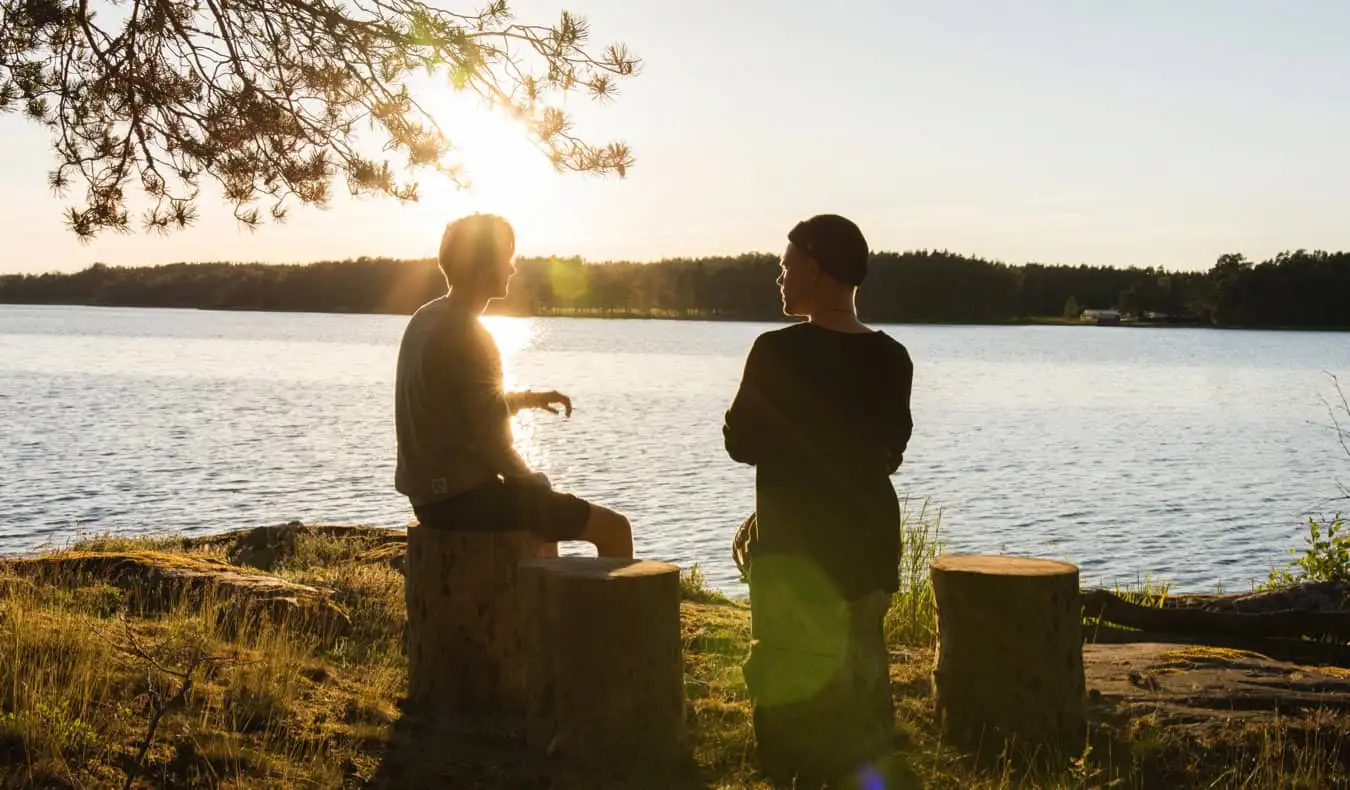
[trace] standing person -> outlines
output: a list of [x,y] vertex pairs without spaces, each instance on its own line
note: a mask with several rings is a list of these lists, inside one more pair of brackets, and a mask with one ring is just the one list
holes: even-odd
[[910,399],[914,366],[904,345],[859,322],[854,296],[866,277],[869,249],[861,230],[851,221],[838,215],[818,215],[796,225],[789,234],[778,280],[785,314],[807,320],[759,335],[749,351],[739,389],[724,419],[724,441],[732,460],[756,466],[756,506],[748,569],[753,645],[743,668],[752,705],[760,770],[773,777],[858,784],[892,752],[893,714],[883,624],[892,593],[897,590],[900,541],[899,504],[890,476],[898,470],[912,432]]
[[505,297],[514,268],[515,233],[505,218],[477,213],[451,222],[444,231],[437,260],[448,285],[448,293],[420,307],[410,319],[402,340],[397,362],[395,405],[397,444],[396,490],[407,496],[421,525],[431,528],[525,530],[537,533],[546,541],[543,554],[556,556],[558,540],[580,540],[592,543],[600,556],[632,558],[633,548],[630,524],[623,515],[571,495],[554,491],[544,473],[533,471],[514,449],[510,417],[525,408],[572,412],[571,400],[559,392],[505,392],[500,354],[495,341],[479,319],[490,301]]

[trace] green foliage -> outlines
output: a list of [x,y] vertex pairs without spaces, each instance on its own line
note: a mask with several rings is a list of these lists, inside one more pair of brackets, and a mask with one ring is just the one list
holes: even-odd
[[1063,311],[1063,317],[1070,320],[1079,318],[1082,313],[1082,309],[1074,296],[1070,295],[1065,301]]
[[680,576],[681,600],[699,603],[726,603],[730,600],[723,594],[709,587],[706,577],[698,563],[693,563],[689,568],[682,570]]
[[1160,608],[1165,605],[1171,591],[1171,583],[1159,580],[1150,575],[1146,575],[1131,586],[1124,586],[1116,585],[1114,590],[1115,594],[1124,600],[1137,605]]
[[1346,526],[1339,512],[1328,524],[1309,517],[1309,534],[1306,539],[1307,547],[1301,555],[1294,549],[1289,550],[1296,559],[1283,569],[1272,571],[1265,587],[1267,589],[1303,582],[1319,582],[1326,581],[1345,582],[1350,581],[1350,534],[1345,531]]
[[72,709],[74,703],[68,698],[57,700],[43,700],[24,710],[0,712],[0,742],[9,739],[18,739],[35,753],[57,755],[79,759],[96,747],[100,740],[99,732]]
[[[83,204],[69,208],[66,221],[80,237],[131,229],[126,191],[137,186],[151,205],[141,220],[145,229],[163,231],[192,223],[203,175],[215,180],[240,221],[250,228],[261,221],[259,202],[275,221],[285,218],[288,201],[324,206],[334,177],[342,176],[352,194],[384,194],[403,200],[417,199],[417,184],[403,180],[403,172],[425,167],[460,181],[460,166],[450,158],[449,135],[409,88],[411,78],[425,74],[441,79],[444,91],[465,90],[520,121],[556,168],[623,175],[633,158],[622,142],[595,146],[577,137],[560,105],[573,92],[604,100],[616,94],[616,80],[635,74],[639,63],[621,44],[592,49],[586,20],[564,11],[552,25],[516,21],[504,0],[458,12],[421,0],[383,0],[371,3],[328,0],[236,0],[216,3],[101,0],[26,0],[4,3],[0,19],[0,110],[19,110],[52,133],[58,162],[48,181],[59,193],[78,183],[86,189]],[[407,158],[395,164],[371,156],[382,147]]]

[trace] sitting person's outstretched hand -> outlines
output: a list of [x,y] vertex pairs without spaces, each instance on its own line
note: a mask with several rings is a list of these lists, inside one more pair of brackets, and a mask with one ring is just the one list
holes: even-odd
[[573,408],[569,397],[557,391],[537,392],[524,392],[523,407],[546,410],[554,414],[559,413],[559,405],[563,408],[566,417],[570,418]]

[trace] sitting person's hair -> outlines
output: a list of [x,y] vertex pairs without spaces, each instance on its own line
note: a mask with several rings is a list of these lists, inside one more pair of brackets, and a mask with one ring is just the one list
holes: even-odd
[[486,267],[491,265],[503,252],[514,250],[514,230],[508,221],[499,216],[491,214],[472,214],[447,224],[439,248],[438,265],[446,279],[448,286],[452,288],[458,283],[469,283]]

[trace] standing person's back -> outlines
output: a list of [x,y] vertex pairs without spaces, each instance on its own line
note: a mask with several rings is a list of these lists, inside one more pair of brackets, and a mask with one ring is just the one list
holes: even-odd
[[731,458],[757,466],[757,556],[792,553],[814,562],[838,595],[850,601],[874,590],[895,591],[899,553],[899,505],[890,477],[898,465],[912,429],[908,404],[912,367],[905,347],[883,332],[844,332],[807,322],[766,333],[756,340],[738,396],[727,416],[726,443]]
[[807,316],[810,321],[760,335],[749,353],[739,391],[726,416],[723,436],[733,459],[756,466],[756,525],[749,570],[753,646],[744,670],[754,710],[760,766],[768,773],[828,780],[863,769],[888,754],[893,724],[882,622],[898,583],[899,505],[890,477],[900,465],[913,429],[909,401],[914,370],[906,348],[895,340],[858,322],[853,298],[866,273],[868,248],[858,227],[840,216],[822,215],[797,225],[789,236],[780,281],[785,314]]

